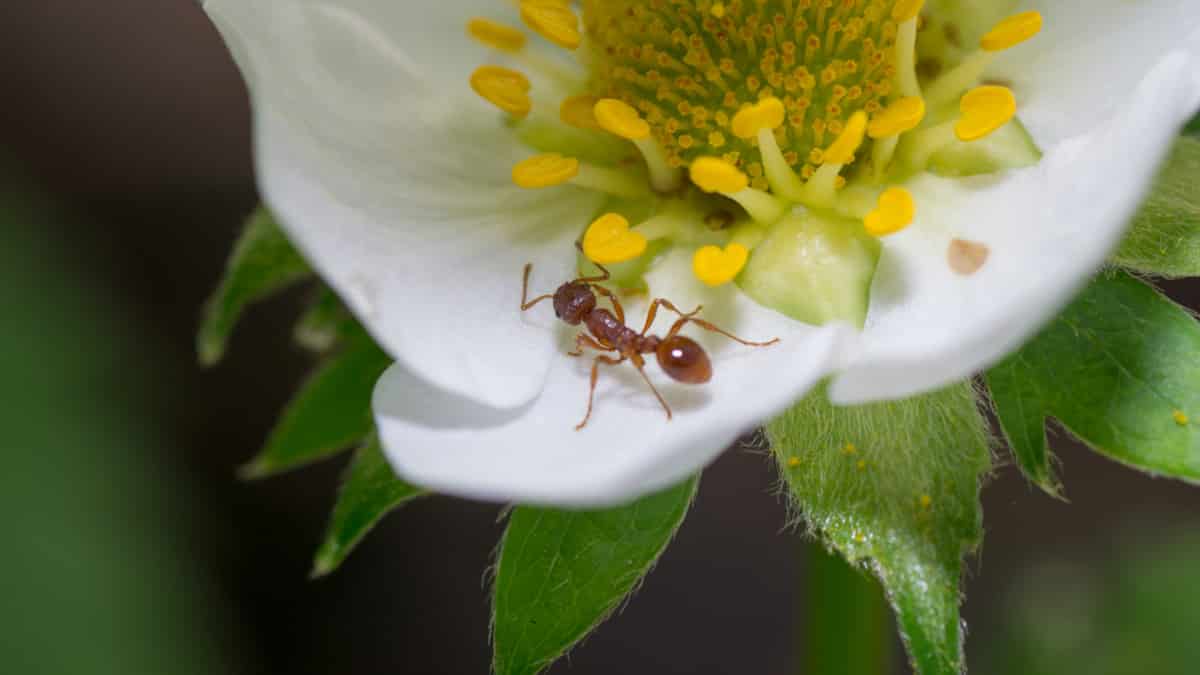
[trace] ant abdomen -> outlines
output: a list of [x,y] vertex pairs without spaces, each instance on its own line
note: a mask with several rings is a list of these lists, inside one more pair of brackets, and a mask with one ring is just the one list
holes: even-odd
[[660,343],[655,351],[658,363],[663,371],[674,380],[688,384],[703,384],[709,382],[712,376],[712,367],[710,359],[702,347],[691,339],[678,334],[667,338]]

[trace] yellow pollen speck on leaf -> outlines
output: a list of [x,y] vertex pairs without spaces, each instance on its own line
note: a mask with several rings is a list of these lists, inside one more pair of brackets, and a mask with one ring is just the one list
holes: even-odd
[[467,28],[469,36],[485,46],[501,51],[512,53],[518,52],[524,48],[527,42],[526,36],[518,29],[484,18],[476,18],[469,20]]
[[897,136],[913,129],[923,121],[926,113],[926,107],[924,99],[918,96],[900,98],[892,103],[873,117],[868,127],[868,135],[873,139],[879,139]]
[[982,139],[1005,125],[1015,116],[1017,108],[1015,97],[1011,90],[1004,86],[986,85],[972,90],[962,97],[960,105],[961,117],[955,126],[955,133],[959,140],[966,142]]
[[520,0],[520,15],[527,26],[552,43],[569,50],[575,50],[583,43],[579,25],[579,18],[569,6],[560,0]]
[[868,123],[866,112],[859,111],[852,116],[842,132],[835,141],[823,152],[823,162],[830,164],[849,164],[863,142]]
[[749,177],[732,164],[721,159],[710,157],[701,157],[692,163],[690,169],[690,175],[692,182],[706,192],[712,193],[733,194],[746,190],[749,186]]
[[857,453],[857,447],[852,443],[847,442],[842,449],[842,453],[846,455],[853,455]]
[[788,459],[787,463],[790,468],[796,468],[802,464],[800,458],[793,456]]
[[536,189],[562,185],[579,175],[580,165],[579,160],[556,153],[548,153],[529,158],[515,165],[512,171],[512,177],[515,184],[526,189]]
[[491,65],[485,65],[476,69],[470,79],[470,85],[477,94],[500,109],[518,117],[526,117],[532,108],[532,102],[528,94],[531,88],[531,82],[521,73],[512,69]]
[[617,213],[608,213],[593,222],[585,233],[582,244],[585,255],[592,261],[599,264],[616,264],[637,258],[645,252],[649,241],[641,234],[631,230],[627,219]]
[[870,235],[877,237],[884,237],[901,231],[908,227],[914,220],[916,211],[915,202],[910,192],[902,188],[892,187],[882,193],[878,201],[878,208],[870,212],[864,219],[864,227]]
[[739,243],[731,243],[723,249],[713,245],[703,247],[697,250],[693,260],[693,270],[696,277],[710,287],[717,287],[731,282],[744,269],[749,257],[749,249]]
[[1189,417],[1182,411],[1177,409],[1173,411],[1173,418],[1176,423],[1181,426],[1187,426],[1189,423]]
[[926,0],[897,0],[892,11],[892,18],[897,22],[905,22],[918,16],[923,8]]
[[919,500],[921,507],[927,510],[932,507],[933,500],[931,496],[926,494],[920,496]]
[[635,109],[622,101],[615,99],[601,99],[594,105],[593,112],[595,118],[600,127],[613,134],[632,141],[647,139],[651,133],[651,128]]
[[784,103],[777,98],[770,97],[760,101],[756,104],[744,108],[737,113],[732,120],[731,127],[734,134],[740,138],[745,139],[753,138],[763,129],[775,129],[783,125],[786,115]]
[[867,462],[864,460],[859,460],[856,464],[857,470],[861,472],[865,471],[867,467]]
[[588,95],[570,96],[563,101],[560,107],[560,117],[563,122],[571,126],[578,128],[596,130],[601,128],[595,116],[594,109],[598,99]]
[[999,23],[990,31],[981,38],[980,45],[983,50],[990,52],[1003,51],[1028,40],[1040,33],[1043,26],[1043,16],[1035,10],[1014,15],[1005,19]]

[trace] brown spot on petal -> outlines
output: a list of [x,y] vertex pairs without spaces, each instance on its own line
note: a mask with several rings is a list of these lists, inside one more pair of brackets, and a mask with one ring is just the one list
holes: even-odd
[[960,275],[967,276],[973,275],[986,264],[990,253],[989,247],[982,243],[959,239],[953,239],[950,244],[947,255],[949,265],[954,272]]

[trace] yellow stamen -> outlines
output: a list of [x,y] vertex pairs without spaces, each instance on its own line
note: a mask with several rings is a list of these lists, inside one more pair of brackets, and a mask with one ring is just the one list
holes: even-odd
[[1003,51],[1028,40],[1040,33],[1043,26],[1043,17],[1038,11],[1028,11],[1011,16],[1000,22],[980,40],[980,47],[984,50],[990,52]]
[[757,136],[760,130],[773,130],[781,126],[784,122],[786,114],[785,105],[777,98],[772,97],[761,100],[754,105],[743,108],[733,118],[731,127],[735,135],[743,139],[749,139]]
[[636,145],[643,156],[654,188],[660,192],[670,192],[679,188],[681,181],[680,172],[671,166],[666,154],[658,143],[651,135],[651,127],[640,115],[637,110],[620,100],[608,98],[599,100],[592,109],[598,125],[608,132],[631,141]]
[[972,90],[961,98],[960,109],[962,116],[955,126],[955,133],[959,140],[966,142],[982,139],[1005,125],[1015,116],[1017,108],[1015,97],[1011,90],[1004,86],[986,85]]
[[520,15],[527,26],[549,41],[565,49],[574,50],[581,46],[582,40],[578,17],[567,4],[556,0],[520,0]]
[[561,185],[566,183],[577,176],[580,170],[580,164],[577,159],[563,156],[557,153],[548,153],[532,157],[515,165],[512,171],[512,177],[515,184],[526,189],[537,189]]
[[924,100],[918,96],[899,98],[873,117],[868,127],[868,135],[873,139],[880,139],[899,135],[913,129],[923,121],[926,113],[926,108]]
[[823,162],[827,164],[844,165],[853,161],[855,154],[863,142],[868,123],[866,112],[858,111],[852,116],[842,132],[832,145],[823,152]]
[[1189,423],[1189,417],[1182,411],[1177,409],[1173,411],[1173,418],[1176,423],[1181,426],[1187,426]]
[[733,194],[748,189],[749,185],[749,177],[731,164],[721,159],[710,157],[702,157],[693,162],[690,168],[690,175],[692,182],[706,192],[712,193]]
[[616,264],[637,258],[645,252],[649,241],[641,234],[631,230],[627,219],[617,213],[608,213],[593,222],[585,233],[582,244],[585,255],[592,261],[599,264]]
[[693,270],[696,277],[710,287],[717,287],[731,282],[744,269],[749,257],[749,249],[739,243],[730,243],[723,249],[714,245],[702,247],[696,251],[693,261]]
[[484,18],[472,18],[468,23],[468,34],[477,41],[490,48],[509,53],[519,52],[524,48],[527,42],[526,36],[518,29]]
[[596,97],[585,95],[571,96],[564,100],[560,107],[560,117],[563,122],[573,127],[584,129],[595,130],[602,129],[595,116],[594,109],[598,101]]
[[925,3],[925,0],[898,0],[893,8],[892,15],[893,20],[898,23],[910,20],[916,18],[920,13]]
[[602,99],[595,103],[593,110],[594,117],[601,128],[613,134],[632,141],[648,139],[651,133],[651,128],[635,109],[622,101],[615,99]]
[[484,65],[475,70],[470,79],[470,85],[477,94],[500,109],[522,119],[532,110],[532,102],[528,94],[532,86],[527,78],[519,72],[511,69],[492,65]]
[[773,223],[786,213],[786,205],[765,192],[751,188],[749,177],[732,164],[722,159],[711,157],[700,157],[690,165],[690,173],[692,182],[705,192],[721,194],[737,202],[752,219],[760,223]]
[[877,237],[883,237],[905,230],[913,221],[916,213],[915,202],[910,192],[902,188],[894,187],[883,192],[878,201],[878,207],[867,215],[864,220],[865,229],[871,235]]

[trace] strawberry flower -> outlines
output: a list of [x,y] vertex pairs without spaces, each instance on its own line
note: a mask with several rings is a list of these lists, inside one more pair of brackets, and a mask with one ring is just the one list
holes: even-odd
[[[1016,349],[1072,298],[1116,246],[1180,126],[1200,105],[1200,12],[1186,0],[1068,2],[1040,0],[998,10],[995,3],[882,0],[664,3],[646,0],[524,0],[507,8],[472,0],[445,0],[416,8],[380,0],[209,0],[204,4],[244,72],[254,105],[257,171],[263,196],[296,244],[397,363],[377,384],[374,408],[380,438],[397,473],[428,488],[473,498],[579,506],[620,503],[696,473],[739,436],[786,408],[827,377],[832,400],[847,404],[906,397],[970,377]],[[598,368],[594,414],[580,431],[596,355],[569,358],[581,329],[559,322],[548,304],[520,310],[521,270],[529,263],[535,295],[604,267],[635,331],[653,298],[663,298],[748,341],[781,340],[770,347],[749,347],[692,323],[683,327],[712,357],[712,381],[700,386],[673,382],[648,358],[644,371],[673,414],[671,419],[630,362]],[[665,312],[648,334],[664,333],[677,317]]]

